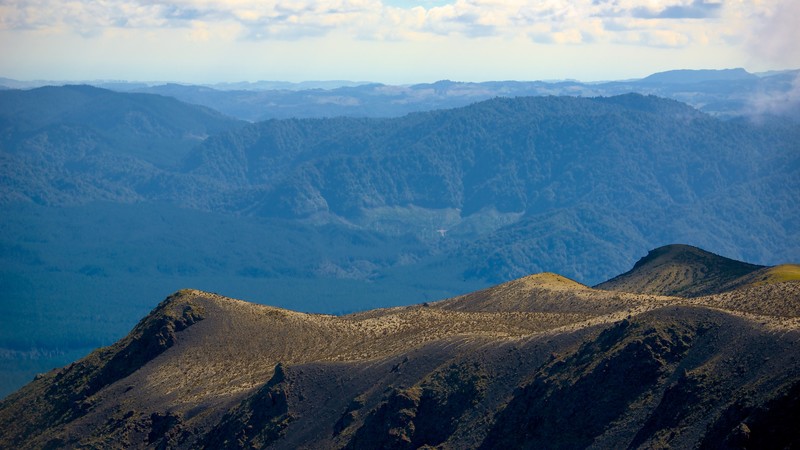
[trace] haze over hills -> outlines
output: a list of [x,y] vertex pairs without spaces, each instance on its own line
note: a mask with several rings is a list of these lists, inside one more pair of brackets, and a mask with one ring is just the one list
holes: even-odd
[[[186,102],[206,106],[243,120],[258,121],[274,118],[295,118],[344,116],[357,117],[396,117],[413,112],[459,107],[496,97],[535,96],[549,95],[594,97],[619,95],[633,92],[675,99],[713,115],[726,118],[759,115],[778,115],[800,120],[800,103],[796,94],[800,71],[790,70],[754,74],[741,69],[721,70],[676,70],[656,73],[642,79],[596,82],[581,82],[573,80],[460,82],[447,80],[411,85],[387,85],[382,83],[341,81],[293,83],[268,81],[198,85],[156,82],[151,83],[91,81],[85,83],[122,92],[141,92],[170,96]],[[24,82],[0,78],[0,85],[18,88],[30,88],[50,84],[60,85],[65,82]]]
[[[745,284],[728,291],[690,298],[593,289],[553,273],[541,273],[445,301],[369,311],[345,316],[312,315],[239,301],[196,290],[182,290],[164,300],[123,339],[68,366],[42,375],[0,403],[0,446],[19,448],[83,447],[170,448],[323,448],[542,448],[786,448],[800,441],[794,418],[798,416],[800,309],[800,277]],[[628,279],[671,278],[676,272],[693,273],[697,285],[714,286],[720,278],[736,278],[747,263],[715,264],[723,258],[689,246],[670,246],[652,251],[660,263],[646,259],[625,275]],[[700,258],[716,271],[695,271]]]
[[189,286],[303,311],[338,313],[441,299],[546,269],[593,285],[623,271],[647,249],[669,242],[687,242],[729,256],[766,265],[798,260],[799,127],[790,121],[720,120],[675,101],[632,94],[602,98],[551,97],[495,99],[456,109],[419,113],[397,118],[349,118],[276,120],[247,125],[205,109],[155,95],[117,93],[90,87],[67,87],[0,92],[2,161],[0,257],[2,261],[0,335],[4,378],[15,388],[48,365],[63,364],[95,347],[114,342],[165,293]]

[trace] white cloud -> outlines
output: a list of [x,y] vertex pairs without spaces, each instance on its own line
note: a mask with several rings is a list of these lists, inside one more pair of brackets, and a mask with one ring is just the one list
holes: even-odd
[[[268,69],[278,77],[298,79],[301,70],[310,77],[346,77],[343,67],[350,67],[358,80],[378,65],[391,75],[414,65],[417,72],[452,77],[468,72],[482,77],[530,78],[529,69],[552,79],[558,75],[549,68],[572,57],[566,77],[579,77],[573,71],[580,65],[587,66],[585,78],[610,77],[614,70],[645,75],[642,63],[649,57],[653,69],[742,66],[742,49],[749,49],[763,61],[797,61],[796,35],[791,20],[799,14],[796,0],[537,0],[63,0],[0,0],[0,50],[5,68],[54,67],[68,55],[87,72],[112,61],[138,71],[140,66],[166,72],[173,65],[190,67],[195,71],[213,71],[231,79],[242,78],[244,69],[256,74]],[[610,75],[596,75],[588,69],[590,62]],[[612,51],[627,58],[606,56]]]
[[769,92],[767,91],[759,92],[749,98],[749,112],[755,117],[765,114],[784,114],[788,112],[792,112],[796,115],[800,110],[800,73],[791,81],[791,88],[787,90]]
[[[212,28],[234,24],[240,28],[239,39],[298,39],[309,36],[321,36],[337,30],[360,39],[391,40],[420,38],[426,35],[481,37],[491,36],[511,38],[528,36],[554,43],[576,43],[590,41],[628,42],[632,44],[681,46],[693,44],[696,33],[674,29],[699,28],[704,29],[704,43],[714,39],[715,29],[725,27],[718,17],[731,12],[740,15],[749,8],[755,10],[759,0],[740,1],[729,5],[709,0],[576,0],[543,0],[534,2],[517,0],[456,0],[451,3],[420,1],[413,7],[400,7],[376,0],[302,0],[298,1],[214,0],[33,0],[7,0],[0,7],[0,27],[7,30],[46,29],[70,30],[82,35],[96,35],[110,28],[135,28],[139,29],[184,28],[212,33]],[[549,39],[543,39],[542,28],[553,34]]]
[[744,18],[750,22],[744,31],[747,44],[754,58],[776,65],[785,67],[790,66],[795,67],[800,66],[800,29],[798,29],[798,18],[800,18],[800,1],[794,0],[776,0],[774,1],[761,3],[761,7],[751,12],[750,16]]

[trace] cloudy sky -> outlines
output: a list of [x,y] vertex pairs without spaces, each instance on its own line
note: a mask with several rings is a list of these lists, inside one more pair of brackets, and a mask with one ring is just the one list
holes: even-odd
[[82,80],[109,79],[198,82],[278,80],[296,81],[341,79],[401,83],[425,82],[446,79],[461,81],[567,79],[588,81],[633,78],[668,69],[744,67],[751,71],[800,68],[799,36],[796,21],[800,14],[800,0],[315,0],[0,0],[0,76],[19,79]]

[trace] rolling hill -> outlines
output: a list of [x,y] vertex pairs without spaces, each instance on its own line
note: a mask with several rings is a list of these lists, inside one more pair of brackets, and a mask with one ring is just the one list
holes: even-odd
[[[718,293],[724,291],[727,286],[735,286],[752,283],[756,274],[767,268],[734,260],[710,253],[694,247],[682,245],[668,245],[651,251],[634,265],[632,270],[596,286],[600,289],[666,295],[676,295],[686,297],[695,297],[710,293]],[[767,270],[776,270],[774,267]]]
[[[793,275],[750,283],[728,291],[690,298],[594,289],[552,273],[542,273],[443,301],[336,316],[308,314],[244,302],[201,291],[183,290],[165,299],[123,339],[63,368],[42,375],[0,403],[0,446],[19,448],[89,447],[168,448],[321,448],[606,448],[782,448],[799,443],[794,420],[800,412],[797,339],[800,335],[800,279]],[[634,268],[628,279],[647,268],[647,275],[671,276],[676,267],[644,263]],[[668,252],[717,258],[688,247],[670,247]],[[701,284],[719,277],[702,271],[693,279]],[[685,270],[695,274],[696,261],[672,258],[686,263]],[[731,275],[742,267],[728,264],[719,270]],[[770,311],[753,312],[753,306],[771,304]],[[738,303],[725,301],[732,292],[739,296]]]

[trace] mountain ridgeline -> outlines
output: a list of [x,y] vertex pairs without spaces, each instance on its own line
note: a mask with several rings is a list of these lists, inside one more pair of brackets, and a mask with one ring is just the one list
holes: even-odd
[[674,100],[635,94],[593,98],[563,97],[496,98],[455,109],[420,112],[393,118],[346,118],[292,119],[245,123],[201,107],[156,95],[113,92],[83,85],[0,91],[0,263],[3,269],[0,281],[0,348],[11,357],[0,361],[0,370],[15,388],[44,368],[37,361],[67,362],[97,346],[113,343],[153,306],[153,299],[188,286],[296,310],[340,314],[373,308],[432,301],[461,294],[537,272],[553,271],[591,286],[624,271],[645,249],[681,241],[766,266],[800,259],[800,148],[800,126],[789,120],[720,120]]
[[[351,117],[397,117],[414,112],[460,107],[497,97],[511,97],[556,95],[589,97],[612,96],[633,92],[679,100],[716,117],[763,116],[773,121],[776,115],[794,120],[800,119],[800,105],[793,94],[800,70],[789,70],[755,74],[740,69],[721,70],[675,70],[653,74],[644,79],[587,83],[572,80],[556,81],[509,81],[463,82],[447,80],[404,86],[342,81],[299,83],[265,82],[201,85],[95,82],[95,86],[119,91],[155,94],[172,97],[188,103],[202,105],[243,120],[258,121],[273,119],[346,116]],[[13,88],[32,88],[45,84],[41,82],[29,83],[0,78],[0,90],[3,85]]]
[[[666,448],[737,449],[792,448],[800,443],[796,420],[800,411],[800,347],[800,266],[760,267],[731,260],[686,245],[671,245],[654,250],[623,277],[629,282],[596,290],[554,273],[540,273],[443,301],[336,316],[307,314],[240,301],[196,290],[182,290],[165,299],[124,338],[65,367],[43,374],[0,403],[0,446],[7,448],[277,448],[487,449]],[[625,291],[673,288],[657,280],[674,280],[676,273],[691,274],[684,290],[707,293],[697,298]],[[751,276],[769,269],[781,277]],[[656,280],[649,288],[633,280]],[[723,288],[719,280],[738,281]]]

